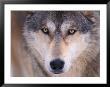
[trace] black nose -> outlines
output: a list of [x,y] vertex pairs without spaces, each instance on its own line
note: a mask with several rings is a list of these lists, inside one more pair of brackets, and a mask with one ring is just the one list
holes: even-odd
[[58,74],[62,72],[64,65],[64,61],[63,61],[59,59],[56,59],[50,62],[50,64],[51,68],[53,73]]

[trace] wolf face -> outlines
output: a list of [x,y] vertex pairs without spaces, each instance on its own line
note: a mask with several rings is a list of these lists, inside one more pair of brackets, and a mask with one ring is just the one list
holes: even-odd
[[[82,54],[86,56],[88,54],[86,53],[85,53],[88,48],[94,47],[99,45],[99,39],[98,41],[99,36],[97,28],[99,21],[98,21],[96,16],[94,16],[94,13],[91,17],[85,16],[84,10],[83,12],[77,11],[35,11],[37,12],[33,12],[31,15],[27,15],[24,25],[23,35],[26,43],[27,48],[30,50],[30,54],[35,58],[44,70],[45,71],[50,74],[52,75],[56,75],[61,74],[68,72],[71,68],[74,68],[75,62]],[[93,50],[88,50],[92,52]],[[95,47],[94,49],[96,51]],[[97,49],[99,49],[98,47]]]

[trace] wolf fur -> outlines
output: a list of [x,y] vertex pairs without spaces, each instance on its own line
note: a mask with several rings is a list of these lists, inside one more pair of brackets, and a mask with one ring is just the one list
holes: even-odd
[[[49,76],[70,77],[80,77],[82,76],[87,77],[100,76],[100,15],[99,11],[44,11],[24,12],[18,12],[12,11],[12,46],[11,44],[12,52],[11,50],[12,56],[11,60],[12,64],[12,69],[11,67],[12,72],[12,76],[28,76],[45,77]],[[52,60],[56,59],[57,58],[58,58],[64,61],[65,63],[63,72],[59,74],[55,74],[51,72],[51,69],[49,65]],[[45,27],[43,26],[48,27],[49,33],[50,34],[46,34],[41,31],[42,27]],[[67,33],[69,29],[74,29],[76,30],[75,34],[71,35],[67,35],[69,34]]]

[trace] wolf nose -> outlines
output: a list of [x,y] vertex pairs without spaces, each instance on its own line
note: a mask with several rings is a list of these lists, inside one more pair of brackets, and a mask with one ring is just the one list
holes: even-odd
[[59,59],[56,59],[50,62],[50,64],[51,68],[53,73],[57,74],[61,73],[64,66],[64,61],[63,61]]

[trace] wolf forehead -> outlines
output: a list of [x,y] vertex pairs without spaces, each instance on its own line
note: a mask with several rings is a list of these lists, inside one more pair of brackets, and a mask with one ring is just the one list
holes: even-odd
[[74,25],[78,27],[77,28],[79,31],[86,32],[92,28],[93,22],[86,17],[85,17],[81,11],[37,11],[35,12],[30,13],[32,14],[27,15],[25,21],[24,26],[27,26],[27,29],[31,31],[36,31],[40,29],[41,29],[42,26],[46,24],[47,20],[50,20],[55,24],[56,28],[56,29],[60,29],[61,26],[64,21],[74,21]]

